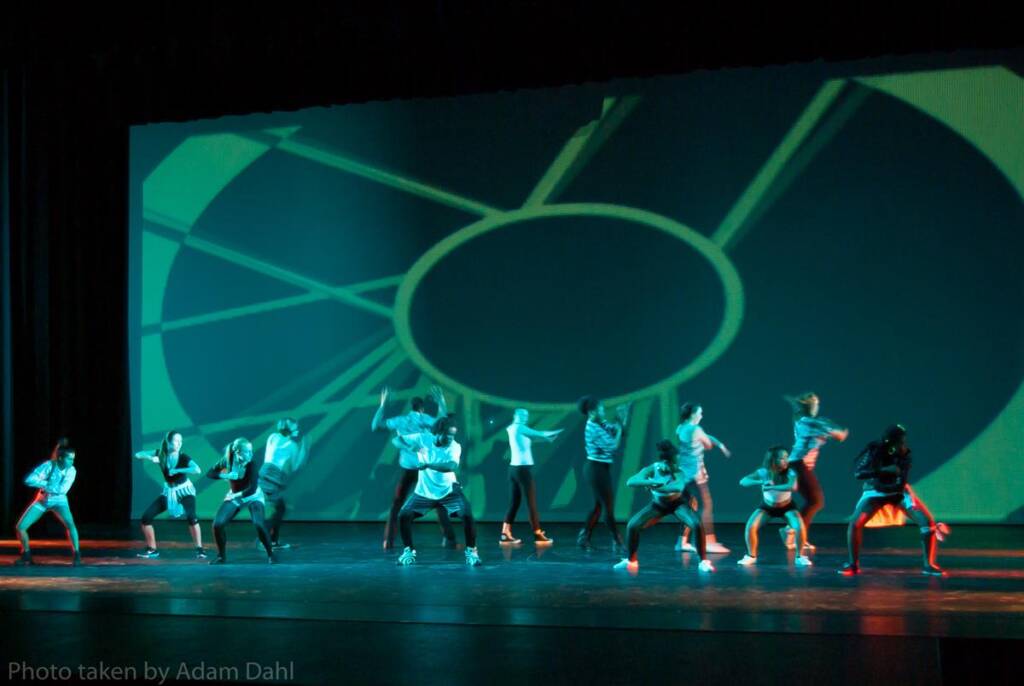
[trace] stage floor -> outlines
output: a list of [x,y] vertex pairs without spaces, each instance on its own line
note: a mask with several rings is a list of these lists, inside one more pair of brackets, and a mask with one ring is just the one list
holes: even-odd
[[[367,638],[366,658],[375,654],[371,645],[421,636],[462,640],[473,627],[475,649],[493,657],[518,650],[536,658],[539,636],[548,644],[566,643],[565,651],[580,650],[574,635],[592,648],[606,646],[590,668],[623,651],[646,651],[661,641],[698,646],[728,663],[731,656],[772,655],[773,645],[795,646],[812,640],[814,658],[828,674],[830,655],[870,661],[884,655],[921,651],[917,659],[933,666],[920,675],[949,675],[936,640],[942,639],[947,660],[957,645],[977,656],[979,645],[1012,647],[996,653],[1005,657],[1024,640],[1024,553],[1020,528],[960,526],[940,549],[940,562],[951,574],[946,578],[922,577],[915,529],[867,530],[861,577],[843,578],[834,572],[845,558],[844,526],[815,526],[815,567],[795,568],[773,528],[765,529],[757,568],[737,567],[743,552],[741,526],[720,525],[717,533],[733,553],[711,556],[718,570],[711,575],[698,573],[696,556],[672,552],[674,526],[663,525],[643,533],[638,574],[613,571],[608,534],[599,528],[593,537],[597,550],[587,553],[574,546],[576,526],[552,525],[546,528],[556,545],[539,549],[528,543],[509,548],[497,545],[498,526],[483,524],[478,529],[482,568],[467,568],[461,552],[442,549],[437,524],[423,521],[415,529],[420,562],[412,567],[395,566],[396,553],[382,551],[380,524],[286,524],[283,537],[294,546],[280,553],[281,565],[267,565],[248,522],[238,521],[229,529],[229,566],[211,566],[193,557],[185,526],[177,522],[158,522],[161,559],[139,560],[140,536],[132,531],[83,531],[84,567],[72,568],[63,545],[44,542],[34,544],[35,567],[13,567],[16,549],[8,540],[0,551],[0,610],[21,625],[20,660],[34,656],[31,626],[47,636],[63,627],[73,634],[114,625],[126,647],[146,632],[154,655],[169,646],[158,637],[201,631],[209,643],[212,627],[261,627],[259,631],[308,637],[304,644],[322,652],[325,627],[337,638],[337,655],[360,656],[349,642]],[[713,676],[722,676],[737,665],[723,663]],[[498,644],[478,645],[481,636],[490,636]],[[470,647],[451,647],[461,657]]]

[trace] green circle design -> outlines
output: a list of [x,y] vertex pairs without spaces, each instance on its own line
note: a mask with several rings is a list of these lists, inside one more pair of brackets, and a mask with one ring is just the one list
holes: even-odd
[[729,346],[739,331],[744,309],[744,297],[741,279],[733,264],[718,245],[705,236],[679,222],[649,211],[620,205],[593,203],[577,203],[534,206],[488,216],[446,237],[421,256],[408,271],[397,292],[394,321],[397,339],[414,363],[445,386],[464,395],[471,395],[482,401],[504,407],[525,407],[538,411],[573,411],[575,403],[529,403],[485,392],[458,381],[435,366],[417,346],[411,325],[411,306],[417,288],[430,270],[458,247],[480,236],[515,223],[542,218],[581,216],[609,218],[633,222],[664,232],[688,244],[709,261],[714,268],[723,286],[725,303],[721,325],[711,341],[695,359],[669,377],[655,384],[606,400],[612,405],[667,391],[692,378],[716,361]]

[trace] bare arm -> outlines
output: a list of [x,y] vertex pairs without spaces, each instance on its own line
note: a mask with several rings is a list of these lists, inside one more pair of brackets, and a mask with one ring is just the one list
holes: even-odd
[[750,487],[763,485],[764,481],[760,473],[760,469],[741,478],[739,484],[744,487]]
[[380,401],[379,406],[371,422],[371,430],[376,431],[380,429],[383,423],[383,416],[385,407],[389,393],[389,389],[385,386],[380,393]]
[[430,390],[430,395],[436,402],[438,409],[437,419],[447,416],[448,410],[445,396],[442,389],[439,386],[433,385]]
[[533,439],[542,440],[550,442],[554,440],[563,430],[562,429],[546,431],[544,430],[537,430],[522,424],[518,430],[524,435]]
[[308,459],[309,453],[309,442],[307,436],[303,435],[300,440],[299,444],[299,448],[294,460],[292,470],[297,471],[302,467],[303,467]]
[[148,451],[139,451],[134,454],[134,458],[142,460],[150,461],[156,464],[159,464],[160,460],[153,449]]
[[767,491],[792,491],[796,489],[797,475],[792,469],[788,473],[788,477],[786,482],[782,484],[771,484],[765,481],[762,486],[762,490]]
[[656,475],[656,469],[654,465],[650,465],[632,476],[627,481],[627,486],[632,487],[651,487],[664,485],[667,482],[663,479],[654,478]]
[[167,470],[170,475],[180,474],[197,475],[202,473],[200,468],[194,460],[190,460],[188,466],[185,468],[178,469],[178,468]]

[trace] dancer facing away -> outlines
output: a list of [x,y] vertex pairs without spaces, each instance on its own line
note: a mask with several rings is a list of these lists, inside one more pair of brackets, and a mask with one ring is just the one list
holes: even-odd
[[[784,518],[799,540],[802,550],[806,543],[806,529],[793,501],[792,494],[798,487],[798,474],[791,466],[787,450],[782,446],[773,446],[766,451],[762,468],[743,477],[740,481],[740,485],[746,487],[760,486],[762,491],[762,503],[751,515],[747,522],[745,532],[747,552],[737,563],[743,566],[751,566],[756,564],[759,544],[759,529],[765,521],[772,518]],[[812,566],[811,560],[800,552],[795,559],[796,566]]]
[[[428,434],[437,420],[445,416],[447,412],[446,401],[442,390],[434,385],[430,390],[430,396],[436,403],[439,414],[436,418],[425,411],[426,405],[423,398],[415,397],[411,399],[411,411],[406,414],[384,419],[384,410],[389,394],[389,389],[385,387],[380,394],[380,404],[371,422],[371,430],[389,430],[394,432],[395,436],[421,434]],[[420,473],[420,469],[416,451],[399,446],[400,474],[395,489],[384,536],[383,546],[384,550],[392,550],[397,529],[397,517],[410,492],[417,483]],[[443,546],[451,548],[457,547],[454,530],[445,510],[442,508],[438,510],[438,520],[443,533]]]
[[[701,405],[693,403],[685,403],[681,409],[676,435],[680,443],[679,463],[690,486],[688,497],[695,499],[697,503],[697,510],[700,514],[706,539],[707,553],[728,553],[729,549],[717,541],[714,531],[713,516],[713,504],[708,484],[708,475],[704,460],[705,451],[717,447],[727,459],[732,455],[723,443],[716,438],[705,433],[699,425],[703,417],[703,409]],[[684,523],[677,547],[677,551],[696,552],[695,548],[688,542],[689,529]]]
[[269,520],[269,533],[273,549],[287,549],[291,545],[279,541],[281,524],[287,508],[284,498],[284,492],[293,475],[305,464],[309,453],[309,445],[305,436],[300,437],[299,423],[291,417],[278,420],[275,431],[268,437],[264,453],[264,462],[258,476],[258,482],[266,501],[273,505],[274,509]]
[[585,550],[591,550],[591,535],[603,510],[606,523],[613,537],[613,552],[621,557],[625,555],[626,551],[616,523],[614,509],[614,489],[612,484],[611,469],[614,454],[619,448],[629,416],[630,404],[621,405],[616,408],[617,422],[606,422],[604,403],[593,396],[585,396],[578,401],[578,409],[587,419],[585,430],[586,461],[584,468],[584,475],[591,488],[595,503],[592,511],[577,537],[577,545]]
[[213,479],[224,479],[229,481],[229,490],[214,519],[213,525],[214,535],[218,550],[218,557],[209,563],[217,565],[226,563],[226,527],[243,507],[248,507],[251,519],[267,555],[268,563],[276,563],[269,535],[265,525],[265,502],[264,495],[258,484],[258,476],[262,461],[254,457],[251,442],[244,438],[237,438],[225,447],[223,458],[208,471],[206,477]]
[[521,543],[520,539],[515,538],[511,529],[523,497],[525,496],[529,513],[529,518],[536,545],[549,545],[554,542],[541,530],[536,503],[535,485],[533,480],[532,469],[534,462],[532,455],[532,439],[551,442],[561,433],[562,429],[545,431],[534,429],[528,426],[529,414],[526,409],[515,409],[513,422],[507,428],[511,453],[509,470],[510,492],[510,504],[503,523],[499,543],[507,545]]
[[657,445],[659,460],[631,477],[626,484],[631,487],[644,487],[650,489],[653,501],[630,519],[627,526],[628,556],[615,565],[613,569],[635,571],[639,568],[637,554],[641,531],[656,524],[664,517],[673,514],[693,530],[697,544],[696,549],[700,557],[699,572],[714,572],[713,564],[706,558],[705,539],[702,522],[698,512],[690,507],[690,498],[686,493],[688,481],[678,458],[679,451],[669,440],[662,440]]
[[943,538],[949,529],[942,523],[937,524],[925,505],[914,494],[908,482],[908,477],[911,466],[911,452],[906,443],[906,428],[897,424],[887,428],[881,439],[868,444],[857,458],[856,477],[865,481],[864,490],[849,523],[847,536],[848,540],[849,560],[838,572],[845,576],[860,574],[859,558],[864,526],[880,509],[887,506],[901,509],[920,529],[922,544],[923,561],[922,574],[945,577],[945,573],[936,563],[937,540]]
[[36,496],[21,516],[16,526],[16,530],[21,546],[21,556],[14,564],[19,565],[33,565],[28,534],[28,529],[47,512],[52,512],[65,527],[73,553],[72,564],[78,566],[82,565],[80,552],[78,532],[70,510],[67,495],[76,477],[76,470],[74,466],[75,452],[70,446],[70,441],[66,438],[60,438],[51,452],[50,459],[36,467],[26,478],[24,483],[30,487],[38,489]]
[[185,453],[181,451],[183,441],[181,433],[171,430],[163,438],[160,448],[150,451],[142,451],[135,453],[134,458],[153,462],[160,467],[164,481],[162,492],[143,513],[140,526],[146,543],[146,550],[136,556],[143,558],[157,558],[160,554],[157,548],[154,528],[152,523],[156,516],[166,511],[174,518],[185,516],[194,546],[196,558],[203,559],[207,557],[202,545],[201,532],[196,513],[196,490],[188,475],[198,475],[202,473],[200,467]]
[[[818,416],[820,405],[820,398],[814,392],[807,392],[796,397],[784,396],[793,409],[794,433],[794,445],[790,453],[789,463],[798,475],[798,494],[805,500],[800,512],[805,531],[805,541],[800,552],[805,553],[804,548],[813,551],[815,546],[806,541],[806,535],[815,516],[824,506],[824,494],[814,470],[821,447],[830,439],[842,442],[848,437],[848,429],[842,428],[830,420]],[[787,549],[794,549],[794,528],[787,526],[780,531]]]
[[465,555],[466,565],[479,566],[481,562],[476,546],[475,522],[470,505],[457,481],[455,472],[460,464],[461,446],[454,438],[457,431],[453,415],[446,415],[436,421],[430,433],[397,436],[393,441],[397,447],[414,452],[417,456],[419,474],[414,491],[402,508],[398,517],[402,540],[405,547],[396,564],[403,565],[415,564],[417,554],[412,537],[412,521],[432,510],[443,510],[453,517],[462,517],[466,542]]

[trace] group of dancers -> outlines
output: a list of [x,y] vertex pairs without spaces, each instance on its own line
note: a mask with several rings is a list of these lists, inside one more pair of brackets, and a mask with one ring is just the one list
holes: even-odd
[[[628,521],[624,542],[614,515],[614,492],[611,469],[629,424],[630,404],[620,405],[610,421],[601,399],[586,395],[577,405],[586,420],[584,476],[595,502],[575,541],[581,549],[592,550],[591,536],[602,516],[620,560],[614,569],[637,570],[640,533],[671,514],[682,524],[676,550],[697,553],[700,573],[715,571],[707,553],[730,552],[715,537],[705,452],[716,448],[729,458],[728,447],[702,429],[703,407],[691,402],[681,407],[675,442],[658,441],[655,461],[627,479],[628,487],[649,489],[652,500]],[[475,518],[457,477],[462,452],[455,415],[449,412],[442,389],[433,386],[428,399],[412,398],[410,412],[385,418],[389,390],[384,388],[370,430],[391,432],[401,467],[384,533],[383,549],[394,549],[396,529],[404,546],[396,563],[410,566],[418,561],[411,528],[414,520],[436,510],[445,547],[456,547],[451,518],[463,520],[465,562],[472,567],[482,564],[477,546]],[[794,443],[791,449],[776,445],[766,450],[761,467],[740,479],[741,487],[761,487],[761,502],[748,519],[745,530],[746,553],[737,563],[742,566],[757,565],[760,528],[773,517],[786,523],[780,531],[784,547],[796,550],[795,565],[812,566],[808,529],[825,500],[814,470],[821,448],[829,441],[846,441],[848,430],[818,415],[821,400],[812,392],[793,397],[786,397],[793,409]],[[291,478],[308,461],[309,445],[296,420],[286,417],[278,422],[261,455],[255,455],[251,441],[239,437],[226,446],[222,458],[205,473],[208,478],[228,481],[228,490],[212,524],[218,554],[211,564],[226,564],[227,525],[246,507],[269,564],[277,561],[275,551],[289,547],[279,539],[286,508],[284,493]],[[895,424],[858,454],[854,475],[866,484],[848,525],[848,561],[838,572],[844,575],[858,575],[863,527],[880,513],[894,524],[910,518],[921,531],[924,575],[945,575],[936,562],[936,544],[949,530],[937,522],[909,485],[910,455],[905,428]],[[139,557],[152,559],[160,556],[152,522],[162,512],[186,520],[197,558],[206,559],[196,512],[196,489],[189,477],[202,474],[201,467],[182,450],[182,434],[170,430],[157,449],[137,452],[135,458],[156,463],[164,479],[162,491],[142,515],[141,528],[146,547]],[[78,535],[66,496],[75,479],[75,452],[67,439],[60,439],[46,462],[38,466],[24,481],[38,492],[16,525],[22,552],[15,564],[32,564],[28,529],[49,510],[66,528],[76,566],[81,564]],[[555,441],[563,429],[541,430],[530,427],[528,410],[516,409],[507,430],[510,450],[509,503],[498,543],[505,546],[522,544],[512,530],[520,506],[525,499],[534,545],[547,546],[554,543],[542,530],[536,504],[532,449],[533,440]],[[265,513],[267,501],[275,507],[268,524]],[[798,509],[794,493],[804,501]]]

